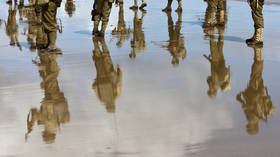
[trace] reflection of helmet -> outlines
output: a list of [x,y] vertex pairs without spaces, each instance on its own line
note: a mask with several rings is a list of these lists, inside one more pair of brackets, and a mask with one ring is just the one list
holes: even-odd
[[176,57],[172,57],[172,61],[171,64],[176,65],[180,64],[179,63],[179,59]]
[[45,130],[42,134],[43,139],[47,144],[51,144],[54,143],[56,136],[56,134],[54,133],[50,133],[46,131]]
[[115,111],[115,106],[114,102],[110,102],[106,104],[106,109],[108,113],[114,113]]
[[75,6],[74,2],[71,0],[67,0],[66,4],[65,5],[65,10],[69,16],[70,17],[72,17],[76,9]]
[[259,131],[259,127],[258,122],[254,123],[248,123],[246,127],[247,129],[247,133],[251,135],[257,134]]

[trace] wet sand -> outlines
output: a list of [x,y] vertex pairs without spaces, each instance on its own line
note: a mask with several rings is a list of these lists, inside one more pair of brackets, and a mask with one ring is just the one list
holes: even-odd
[[[132,2],[124,3],[124,18],[127,26],[132,32],[123,38],[123,43],[119,44],[119,37],[110,33],[118,24],[118,8],[113,7],[108,28],[105,39],[109,52],[103,62],[99,60],[91,33],[92,25],[90,12],[93,2],[81,1],[75,1],[76,10],[71,18],[65,11],[65,0],[58,10],[57,17],[62,20],[63,30],[58,36],[56,44],[64,52],[60,57],[46,54],[40,55],[36,49],[33,53],[27,40],[29,28],[28,21],[25,17],[19,23],[19,15],[17,11],[18,39],[20,46],[10,46],[10,38],[6,35],[5,24],[8,19],[8,6],[4,1],[0,2],[0,18],[2,22],[0,30],[0,157],[16,156],[23,157],[67,156],[98,157],[118,156],[177,157],[187,156],[208,157],[265,157],[278,157],[280,140],[279,131],[279,103],[280,75],[277,71],[280,64],[280,46],[278,38],[280,34],[277,20],[280,15],[279,6],[265,5],[263,10],[265,20],[264,39],[264,46],[262,50],[263,63],[254,61],[254,49],[249,47],[245,43],[245,39],[251,36],[253,32],[253,24],[249,6],[245,2],[227,1],[227,23],[225,28],[222,49],[226,68],[230,71],[227,90],[218,87],[216,96],[209,96],[209,86],[207,80],[215,75],[215,68],[203,55],[208,56],[211,52],[210,41],[218,42],[219,32],[215,29],[215,39],[205,35],[202,26],[207,5],[204,1],[189,0],[187,4],[184,0],[180,34],[186,53],[185,57],[180,56],[178,65],[172,65],[173,54],[171,54],[168,27],[168,16],[160,10],[165,6],[155,1],[148,2],[147,12],[142,22],[141,43],[134,37],[134,12],[128,9]],[[270,99],[275,110],[275,115],[269,115],[264,119],[258,118],[258,128],[249,133],[246,128],[248,122],[245,112],[246,108],[237,99],[239,93],[245,93],[250,85],[256,67],[261,77],[255,80],[263,83],[267,90],[269,98],[262,95],[266,100]],[[175,9],[177,4],[174,0],[172,15],[174,30],[178,17]],[[28,134],[28,124],[33,122],[27,118],[29,113],[31,118],[32,108],[34,112],[33,128]],[[108,75],[103,76],[104,69],[109,69]],[[137,49],[133,43],[143,45]],[[141,18],[142,14],[139,10],[137,19]],[[49,80],[50,88],[45,88]],[[99,47],[105,46],[99,41]],[[47,130],[54,133],[49,135]]]

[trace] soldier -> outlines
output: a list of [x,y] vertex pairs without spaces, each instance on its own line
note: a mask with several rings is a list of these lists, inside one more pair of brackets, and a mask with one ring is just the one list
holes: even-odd
[[9,4],[9,11],[7,23],[5,27],[6,27],[6,34],[10,39],[10,45],[13,46],[17,45],[17,47],[18,47],[21,52],[22,50],[22,48],[19,42],[18,41],[18,25],[16,20],[17,6],[18,5],[14,5],[14,9],[12,9],[12,4]]
[[[119,65],[118,64],[115,71],[115,69],[111,58],[110,53],[104,40],[104,39],[93,37],[94,48],[93,53],[93,60],[95,63],[96,71],[97,73],[95,81],[92,86],[92,87],[96,94],[99,100],[106,105],[106,109],[108,113],[114,113],[115,111],[115,100],[120,96],[122,88],[122,73]],[[100,43],[102,47],[102,51],[99,45]]]
[[66,0],[65,6],[65,10],[70,18],[71,17],[72,17],[76,9],[75,4],[73,0]]
[[118,26],[112,31],[112,35],[114,35],[120,40],[117,42],[117,46],[120,47],[122,46],[123,42],[129,38],[131,32],[130,28],[126,28],[126,24],[124,18],[124,11],[123,2],[120,1],[119,4],[119,9]]
[[248,0],[249,4],[251,8],[252,17],[254,21],[254,27],[255,31],[254,36],[246,40],[246,43],[249,45],[263,45],[263,40],[262,38],[263,34],[264,22],[262,10],[263,10],[264,0]]
[[217,94],[219,88],[223,91],[227,91],[231,89],[230,84],[230,66],[226,67],[226,62],[224,58],[223,52],[224,36],[224,31],[225,27],[224,27],[218,26],[220,27],[217,27],[219,35],[217,43],[214,34],[214,29],[208,31],[210,38],[210,50],[211,54],[208,56],[204,55],[205,58],[210,62],[211,66],[211,76],[208,76],[207,80],[208,86],[209,84],[208,96],[211,98],[215,98]]
[[[169,12],[173,9],[171,7],[173,0],[168,0],[168,4],[167,5],[162,11],[169,11]],[[176,12],[182,12],[182,0],[178,0],[178,9],[177,7]]]
[[61,92],[58,83],[57,79],[60,70],[56,61],[56,59],[58,56],[57,54],[43,53],[39,49],[38,54],[40,61],[32,61],[37,65],[39,69],[39,73],[42,79],[41,87],[44,91],[45,96],[42,100],[40,110],[33,108],[30,111],[27,117],[27,126],[28,130],[25,137],[27,141],[28,136],[32,131],[35,121],[40,125],[44,125],[44,130],[42,133],[42,137],[44,141],[48,144],[54,143],[56,137],[56,133],[60,125],[66,123],[70,121],[70,114],[68,110],[68,104],[63,92]]
[[[207,6],[208,4],[206,11],[205,17],[205,21],[202,27],[205,28],[214,27],[216,25],[224,26],[225,25],[226,15],[226,0],[207,0]],[[216,20],[215,22],[215,18],[216,16]]]
[[250,80],[247,87],[244,92],[240,92],[237,96],[236,99],[242,104],[242,108],[248,121],[248,123],[246,126],[248,134],[257,134],[259,129],[259,121],[262,120],[266,122],[268,117],[274,115],[275,111],[275,107],[274,109],[271,99],[271,98],[268,93],[267,87],[264,86],[263,77],[262,79],[263,67],[262,50],[262,46],[260,45],[254,47],[254,62],[252,66]]
[[181,58],[184,59],[186,58],[187,50],[186,52],[184,37],[181,35],[180,30],[181,32],[182,18],[182,14],[181,12],[177,12],[178,16],[178,19],[175,26],[172,19],[172,17],[171,12],[166,12],[168,19],[168,24],[169,40],[169,44],[166,46],[162,46],[163,48],[167,48],[167,49],[170,53],[172,57],[172,59],[171,64],[176,65],[180,64],[179,63],[179,59]]
[[[104,37],[104,34],[106,30],[109,21],[109,17],[111,12],[112,4],[115,1],[113,0],[95,0],[94,2],[93,9],[91,13],[92,17],[92,21],[94,21],[94,27],[92,33],[93,35],[101,37]],[[102,24],[100,32],[98,29],[100,21],[102,21]],[[120,4],[119,3],[119,2],[120,1],[116,0],[116,5]]]
[[138,10],[134,10],[134,14],[133,27],[134,25],[133,32],[133,39],[131,41],[131,46],[132,50],[130,54],[129,55],[130,58],[133,59],[137,56],[135,55],[141,51],[145,51],[146,50],[145,35],[142,26],[146,13],[144,11],[140,11],[142,12],[141,18],[139,20],[138,17]]
[[[135,10],[137,10],[138,8],[138,0],[134,0],[134,5],[131,6],[130,9]],[[142,3],[139,8],[140,9],[143,10],[147,5],[148,4],[144,1],[146,0],[141,0],[142,2]]]
[[56,53],[60,54],[62,53],[61,50],[56,47],[57,32],[58,28],[57,22],[56,20],[57,8],[60,7],[61,3],[61,0],[50,0],[49,3],[48,3],[42,7],[42,22],[44,29],[45,33],[47,34],[48,40],[47,48],[45,50],[52,53]]
[[37,33],[38,29],[40,20],[37,19],[37,15],[35,11],[35,8],[33,7],[29,7],[28,11],[27,9],[27,14],[26,14],[28,22],[28,28],[27,41],[28,41],[30,45],[30,49],[33,53],[36,49],[36,47]]

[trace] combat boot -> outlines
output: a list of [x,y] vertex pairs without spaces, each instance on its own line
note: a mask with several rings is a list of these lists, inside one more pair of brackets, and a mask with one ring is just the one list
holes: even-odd
[[263,38],[262,40],[263,32],[263,28],[258,28],[257,30],[256,28],[255,38],[251,39],[253,40],[247,41],[246,39],[247,44],[250,45],[263,45]]
[[143,2],[139,8],[139,9],[143,10],[141,9],[144,9],[145,6],[146,8],[147,4],[146,2]]
[[206,18],[205,22],[202,26],[202,28],[210,28],[215,26],[214,20],[215,14],[215,12],[213,12],[209,13],[209,14]]
[[92,33],[92,35],[94,35],[98,34],[99,30],[98,32],[99,21],[98,19],[98,21],[94,21],[94,27]]
[[178,8],[174,11],[178,12],[182,12],[182,0],[178,0]]
[[101,30],[98,34],[99,37],[104,37],[105,32],[108,24],[108,22],[102,22],[102,25]]
[[255,28],[254,34],[251,38],[247,39],[246,40],[247,45],[248,43],[253,41],[255,38],[256,33],[256,29]]
[[172,4],[172,0],[168,0],[168,2],[167,6],[163,9],[162,10],[162,11],[166,12],[169,11],[167,12],[172,11],[171,4]]

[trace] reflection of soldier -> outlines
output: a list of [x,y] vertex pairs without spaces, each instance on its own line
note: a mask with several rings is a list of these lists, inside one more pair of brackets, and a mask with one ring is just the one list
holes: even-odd
[[[173,9],[171,7],[173,0],[168,0],[168,4],[167,4],[166,8],[165,8],[161,11],[170,11]],[[178,0],[178,9],[177,7],[176,12],[182,12],[182,0]]]
[[254,62],[252,66],[250,80],[247,87],[244,92],[240,92],[237,96],[237,101],[238,101],[242,104],[242,108],[248,121],[248,123],[246,126],[248,134],[257,134],[259,129],[259,121],[262,120],[267,121],[267,117],[270,115],[274,115],[275,111],[275,108],[273,107],[271,99],[269,95],[268,96],[268,91],[264,84],[262,76],[263,68],[262,49],[261,45],[260,47],[254,47]]
[[74,0],[66,0],[65,6],[65,10],[69,16],[70,17],[72,17],[76,9],[75,5]]
[[166,13],[168,17],[168,24],[169,40],[169,44],[166,46],[161,46],[167,48],[170,53],[172,56],[172,64],[175,65],[179,64],[179,58],[185,59],[186,57],[186,51],[184,37],[181,35],[180,30],[181,32],[182,17],[182,13],[180,12],[176,13],[178,14],[178,22],[177,20],[175,27],[172,18],[171,12],[166,12]]
[[48,38],[47,51],[57,53],[61,53],[61,52],[56,46],[57,32],[58,28],[56,20],[57,8],[60,7],[61,3],[61,0],[50,0],[50,2],[42,7],[42,21],[45,33],[46,33]]
[[[138,0],[134,0],[134,5],[130,7],[130,9],[135,10],[137,10],[138,8]],[[146,8],[147,4],[145,1],[146,0],[141,0],[142,2],[142,3],[139,8],[140,9],[143,10],[145,6]]]
[[[122,73],[120,68],[118,64],[116,70],[115,69],[111,59],[109,51],[105,42],[104,39],[98,39],[94,37],[93,40],[94,45],[93,56],[93,61],[94,59],[97,75],[95,81],[92,86],[92,87],[100,101],[106,105],[106,108],[107,112],[111,113],[115,112],[115,102],[116,98],[120,96],[121,92],[122,84]],[[100,43],[102,46],[102,51],[99,45]]]
[[118,24],[117,28],[116,28],[112,31],[112,35],[116,35],[119,40],[117,43],[117,46],[121,47],[123,43],[126,39],[128,39],[129,36],[131,32],[131,30],[126,28],[126,26],[124,18],[124,11],[123,2],[120,1],[119,4],[119,11]]
[[[109,18],[111,12],[112,4],[115,1],[113,0],[95,0],[93,5],[93,9],[91,15],[92,13],[92,21],[94,21],[94,27],[92,33],[94,35],[96,35],[100,37],[104,37],[104,34],[106,30],[108,24]],[[99,24],[101,20],[102,22],[101,30],[99,32],[98,30]],[[117,0],[116,3],[117,4],[120,2]]]
[[45,90],[45,96],[42,100],[40,110],[35,109],[37,108],[32,108],[29,113],[27,119],[27,123],[28,131],[25,138],[31,133],[35,122],[39,125],[44,125],[44,131],[42,132],[42,136],[44,141],[49,144],[54,142],[56,137],[56,132],[61,123],[62,124],[69,122],[70,118],[70,114],[68,110],[68,104],[63,92],[61,92],[58,83],[57,79],[60,70],[56,61],[57,55],[48,53],[41,53],[41,51],[37,51],[40,59],[39,63],[35,61],[34,62],[39,68],[39,72],[42,79],[41,87]]
[[10,45],[13,46],[17,45],[19,48],[21,52],[22,48],[19,42],[18,41],[18,25],[16,20],[17,6],[15,3],[14,8],[13,10],[12,8],[12,4],[9,4],[9,11],[8,20],[6,26],[6,33],[8,37],[9,35],[10,41]]
[[[225,20],[226,14],[226,0],[207,0],[207,4],[208,4],[206,11],[205,18],[205,22],[202,27],[205,28],[212,27],[216,25],[220,25],[221,26],[225,25],[226,19]],[[217,15],[216,18],[216,23],[215,20],[215,15]]]
[[219,88],[221,88],[221,90],[226,91],[230,90],[230,68],[226,66],[226,62],[224,58],[223,52],[224,36],[224,27],[218,27],[217,26],[219,34],[218,41],[217,43],[214,34],[214,28],[213,30],[208,32],[210,37],[210,48],[211,54],[208,56],[204,55],[209,61],[211,65],[211,77],[210,75],[207,79],[208,86],[209,84],[208,96],[212,98],[216,97]]
[[263,41],[262,37],[264,25],[263,13],[262,13],[264,2],[264,0],[248,0],[250,7],[251,7],[252,17],[254,21],[254,26],[255,32],[253,36],[249,39],[246,40],[246,42],[248,45],[252,45],[256,44],[259,45],[263,45]]
[[138,12],[136,9],[134,12],[134,16],[133,27],[134,25],[133,32],[133,39],[131,41],[131,46],[132,50],[130,54],[129,55],[130,58],[135,58],[137,53],[141,51],[145,51],[146,50],[145,35],[142,26],[146,13],[142,11],[142,15],[140,19],[138,19]]

